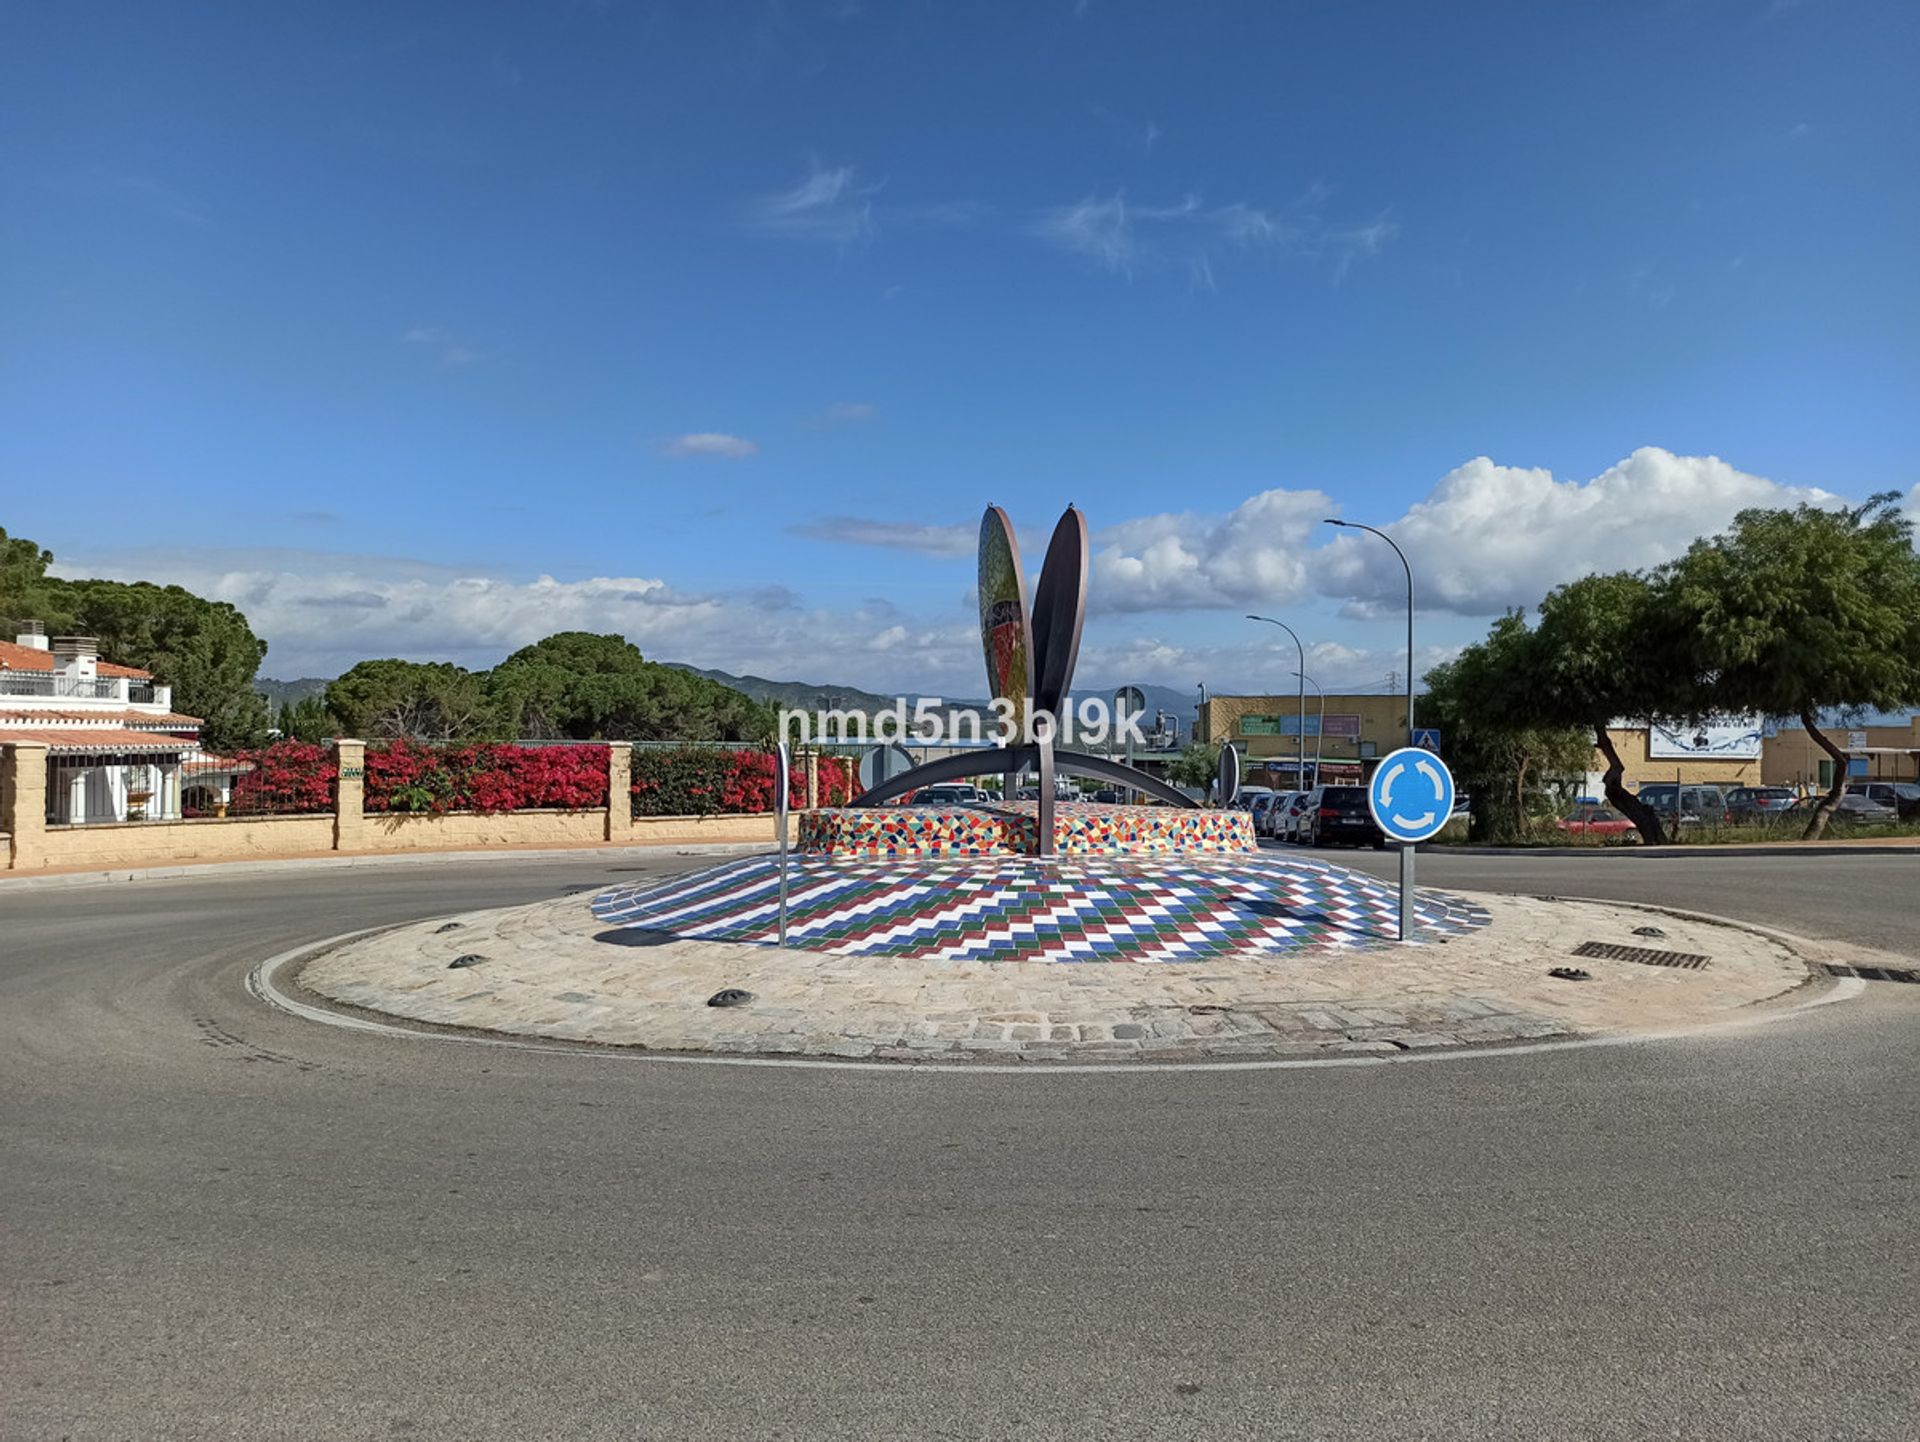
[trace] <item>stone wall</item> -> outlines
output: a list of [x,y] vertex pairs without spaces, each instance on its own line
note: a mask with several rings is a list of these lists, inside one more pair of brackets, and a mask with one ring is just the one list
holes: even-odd
[[[337,743],[342,775],[335,811],[311,815],[235,817],[164,822],[48,826],[45,822],[46,746],[30,744],[0,746],[0,868],[17,871],[138,867],[197,861],[261,859],[337,852],[348,854],[481,850],[498,847],[573,847],[614,844],[774,843],[776,826],[771,815],[633,817],[627,804],[576,811],[534,810],[496,814],[363,813],[362,803],[363,742],[344,740]],[[630,747],[610,747],[611,795],[626,803]]]
[[15,859],[18,869],[135,867],[213,859],[238,860],[325,853],[333,850],[333,816],[278,816],[47,827],[41,838],[38,859]]

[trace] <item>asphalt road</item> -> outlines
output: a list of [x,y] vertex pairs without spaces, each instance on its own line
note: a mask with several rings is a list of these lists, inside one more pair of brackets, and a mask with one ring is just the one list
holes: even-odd
[[[1914,1348],[1920,988],[1872,983],[1861,998],[1767,1025],[1689,1039],[1501,1058],[1316,1071],[980,1076],[692,1066],[355,1034],[277,1014],[246,994],[244,975],[264,954],[348,928],[631,880],[634,861],[592,859],[284,872],[0,894],[0,1438],[669,1438],[1908,1437],[1920,1432]],[[1655,900],[1910,952],[1920,857],[1658,862],[1423,857],[1429,882]]]

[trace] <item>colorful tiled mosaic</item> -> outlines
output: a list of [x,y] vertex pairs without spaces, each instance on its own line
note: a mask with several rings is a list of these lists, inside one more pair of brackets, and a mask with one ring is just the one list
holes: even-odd
[[[1309,947],[1345,947],[1390,941],[1397,932],[1398,889],[1369,876],[1318,860],[1273,857],[1263,853],[1250,856],[1145,857],[1136,859],[1004,857],[931,859],[873,866],[808,855],[794,858],[790,871],[789,945],[844,955],[887,955],[941,961],[1191,961],[1233,953],[1285,953]],[[612,925],[696,939],[770,944],[775,939],[779,863],[765,856],[739,860],[659,884],[634,885],[602,893],[591,903],[596,917]],[[1428,936],[1453,936],[1488,924],[1487,912],[1460,899],[1428,890],[1417,895],[1416,926]]]
[[[800,816],[799,846],[802,851],[850,859],[1014,856],[1038,854],[1038,803],[1018,802],[936,807],[885,806],[815,810]],[[1142,855],[1255,852],[1256,842],[1248,812],[1066,802],[1057,805],[1055,840],[1058,855]]]

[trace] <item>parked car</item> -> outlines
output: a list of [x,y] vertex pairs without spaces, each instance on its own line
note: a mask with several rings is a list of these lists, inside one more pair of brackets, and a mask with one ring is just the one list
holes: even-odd
[[979,804],[990,799],[984,791],[970,785],[936,784],[921,788],[913,794],[912,803],[917,806],[941,806]]
[[1259,804],[1255,814],[1255,831],[1258,836],[1274,837],[1279,834],[1278,824],[1296,792],[1290,791],[1278,791],[1271,794],[1263,803]]
[[1850,790],[1839,798],[1834,813],[1834,819],[1852,823],[1871,824],[1890,824],[1898,819],[1898,812],[1894,807]]
[[1845,795],[1860,795],[1878,803],[1895,808],[1900,821],[1920,819],[1920,782],[1857,781],[1847,783]]
[[1633,823],[1609,808],[1595,805],[1577,805],[1568,816],[1560,819],[1556,824],[1562,832],[1570,836],[1609,838],[1637,836],[1637,829]]
[[[1894,808],[1858,794],[1846,793],[1840,797],[1830,818],[1832,825],[1843,827],[1860,824],[1890,824],[1898,819],[1898,814]],[[1824,798],[1821,794],[1798,799],[1788,814],[1792,819],[1804,822]]]
[[1304,818],[1312,797],[1311,791],[1297,791],[1290,794],[1285,806],[1274,819],[1274,835],[1279,840],[1296,844],[1302,841]]
[[1119,804],[1123,799],[1123,794],[1121,790],[1109,787],[1099,789],[1093,792],[1091,798],[1093,802],[1104,804]]
[[1677,785],[1673,783],[1648,783],[1639,788],[1638,797],[1663,817],[1670,819],[1677,814],[1681,825],[1724,823],[1728,818],[1727,798],[1720,788],[1708,785]]
[[1320,847],[1340,842],[1384,848],[1387,840],[1371,816],[1366,786],[1317,786],[1309,793],[1302,820],[1302,843]]
[[1241,786],[1233,804],[1235,809],[1251,812],[1256,799],[1262,796],[1270,796],[1276,793],[1271,788],[1260,786]]
[[1255,795],[1252,799],[1249,808],[1253,830],[1256,836],[1267,834],[1266,818],[1275,803],[1282,799],[1282,793],[1264,792]]
[[1794,793],[1787,787],[1743,787],[1734,788],[1726,797],[1728,819],[1740,821],[1762,821],[1779,816],[1792,808],[1795,798]]

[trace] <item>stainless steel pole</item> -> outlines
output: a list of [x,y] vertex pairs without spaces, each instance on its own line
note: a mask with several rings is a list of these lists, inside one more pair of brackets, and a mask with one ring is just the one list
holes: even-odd
[[1319,773],[1323,763],[1325,705],[1326,699],[1323,686],[1315,680],[1301,673],[1304,681],[1309,681],[1315,686],[1320,702],[1316,736],[1316,754],[1312,785],[1317,786]]
[[1401,561],[1406,574],[1407,592],[1407,645],[1406,710],[1407,744],[1413,745],[1415,728],[1414,711],[1415,680],[1414,669],[1414,623],[1415,613],[1414,584],[1410,564],[1404,552],[1386,532],[1375,527],[1352,521],[1328,518],[1326,523],[1336,526],[1364,530],[1386,541]]
[[1416,845],[1403,843],[1401,847],[1399,916],[1398,923],[1398,939],[1403,942],[1411,939],[1415,930],[1414,915],[1415,867]]
[[789,885],[788,868],[788,827],[790,776],[790,755],[787,745],[784,741],[778,745],[776,775],[777,794],[776,799],[779,863],[778,922],[778,948],[785,949],[787,945]]
[[1249,613],[1246,618],[1275,625],[1287,633],[1295,642],[1301,671],[1295,673],[1301,677],[1298,694],[1298,741],[1296,771],[1296,789],[1305,790],[1304,748],[1305,736],[1305,711],[1304,648],[1297,634],[1284,623],[1272,618]]

